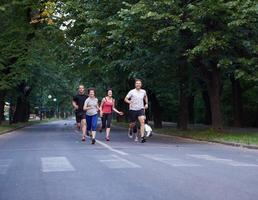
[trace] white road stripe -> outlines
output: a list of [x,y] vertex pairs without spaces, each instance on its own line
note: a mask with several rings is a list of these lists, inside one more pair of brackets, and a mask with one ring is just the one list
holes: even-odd
[[9,167],[12,161],[11,159],[0,159],[0,175],[5,175],[6,174]]
[[192,154],[188,154],[188,156],[195,158],[201,159],[209,161],[212,161],[220,163],[225,164],[232,166],[239,167],[258,167],[258,165],[256,164],[254,164],[242,162],[235,161],[231,159],[218,158],[218,157],[207,155]]
[[177,158],[173,158],[166,156],[165,156],[161,154],[141,154],[145,157],[162,163],[167,164],[173,167],[200,167],[201,165],[189,162],[189,161],[182,160]]
[[58,172],[71,171],[75,171],[74,167],[71,164],[66,157],[43,157],[42,159],[41,157],[42,167],[42,172]]
[[[117,153],[121,155],[130,155],[128,153],[118,150],[117,150],[113,148],[109,145],[105,143],[98,140],[96,140],[96,144],[97,143],[111,151]],[[78,133],[81,133],[77,130],[74,130]],[[91,138],[89,137],[87,136],[87,138]]]
[[140,168],[142,167],[132,162],[122,158],[116,155],[110,155],[105,157],[107,158],[105,159],[100,159],[99,161],[106,165],[108,168],[115,169],[132,168]]
[[109,145],[105,143],[98,140],[96,140],[96,142],[109,150],[113,152],[117,153],[121,155],[128,155],[128,153],[118,150],[117,150],[113,148]]

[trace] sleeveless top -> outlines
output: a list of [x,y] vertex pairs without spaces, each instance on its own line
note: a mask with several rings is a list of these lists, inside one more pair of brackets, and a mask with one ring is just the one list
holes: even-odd
[[105,100],[103,104],[102,109],[103,113],[112,113],[113,105],[113,100],[112,98],[112,102],[108,101],[105,97]]

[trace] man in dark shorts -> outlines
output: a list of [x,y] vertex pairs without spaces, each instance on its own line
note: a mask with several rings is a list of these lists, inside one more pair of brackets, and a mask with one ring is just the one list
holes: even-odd
[[[144,136],[145,116],[145,109],[149,108],[148,107],[148,98],[145,90],[141,89],[142,87],[142,82],[140,79],[136,79],[135,82],[135,89],[131,90],[126,96],[125,98],[125,102],[129,104],[129,119],[130,123],[129,128],[129,137],[132,138],[132,129],[137,126],[135,125],[138,120],[140,123],[140,127],[141,141],[142,143],[146,142],[146,140]],[[145,106],[144,104],[145,102]]]
[[82,130],[82,138],[85,139],[86,137],[86,113],[83,109],[84,103],[87,98],[87,95],[85,93],[85,89],[83,85],[79,85],[78,92],[78,94],[73,97],[73,99],[72,104],[75,110],[76,119],[77,127],[77,128]]

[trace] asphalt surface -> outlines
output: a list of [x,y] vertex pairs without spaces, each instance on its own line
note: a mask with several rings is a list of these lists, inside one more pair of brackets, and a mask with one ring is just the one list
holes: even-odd
[[230,200],[258,200],[258,151],[226,146],[217,144],[211,144],[162,136],[155,136],[143,144],[135,142],[127,137],[126,129],[119,128],[112,128],[111,142],[105,142],[103,133],[96,134],[98,142],[92,146],[89,139],[84,143],[80,141],[81,136],[75,129],[73,121],[59,121],[29,127],[0,136],[0,200],[105,200],[109,199],[114,200]]

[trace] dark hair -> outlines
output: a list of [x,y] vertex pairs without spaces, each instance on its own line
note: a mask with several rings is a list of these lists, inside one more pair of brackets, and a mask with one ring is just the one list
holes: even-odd
[[113,91],[112,88],[108,88],[106,89],[106,93],[107,95],[109,91]]
[[140,81],[142,84],[142,80],[137,78],[135,79],[135,83],[138,81]]
[[95,96],[96,95],[96,91],[95,88],[88,88],[88,93],[89,95],[90,91],[94,91]]

